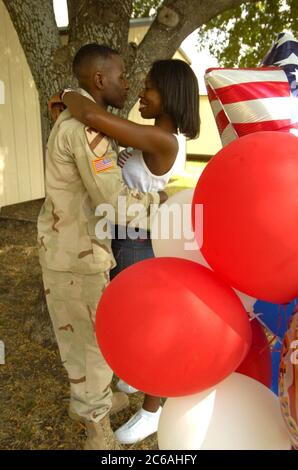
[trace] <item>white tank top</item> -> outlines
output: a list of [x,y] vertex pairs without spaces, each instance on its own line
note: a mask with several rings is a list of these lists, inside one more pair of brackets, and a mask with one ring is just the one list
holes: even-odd
[[[142,151],[131,147],[129,147],[119,152],[117,164],[122,168],[122,175],[125,182],[129,188],[135,188],[143,192],[159,191],[164,189],[173,173],[177,157],[176,158],[170,170],[166,173],[164,175],[158,176],[151,173],[144,160]],[[176,138],[178,142],[178,147],[177,156],[179,152],[179,140],[177,135],[173,134]]]

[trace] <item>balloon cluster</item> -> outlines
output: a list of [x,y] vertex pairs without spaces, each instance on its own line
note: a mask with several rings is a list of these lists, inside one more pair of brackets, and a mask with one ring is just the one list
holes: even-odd
[[[291,33],[284,32],[279,34],[273,45],[262,62],[262,67],[257,69],[209,69],[206,73],[205,77],[209,100],[215,117],[223,145],[247,134],[262,131],[280,131],[298,136],[298,42]],[[298,447],[298,381],[294,379],[298,372],[298,363],[290,365],[289,358],[285,373],[284,351],[288,351],[288,357],[292,357],[297,349],[297,337],[289,327],[289,322],[293,315],[292,326],[298,314],[295,310],[296,299],[289,303],[278,294],[278,298],[267,292],[254,306],[259,319],[277,338],[276,344],[272,353],[273,371],[273,377],[272,390],[279,392],[282,412],[294,445]],[[286,171],[287,147],[281,149],[280,172]],[[293,214],[288,206],[286,213],[287,221],[297,217],[295,210]],[[283,230],[287,231],[287,226],[278,212],[276,223],[282,223]],[[268,303],[263,300],[269,299],[283,303],[283,305]],[[296,253],[288,251],[292,260],[287,263],[295,262]],[[278,388],[278,367],[280,361],[279,386]],[[260,257],[259,271],[263,270]],[[290,380],[291,386],[283,385]],[[289,301],[291,296],[289,292],[286,296]],[[290,183],[287,190],[290,191],[292,187]],[[274,263],[274,256],[270,259]],[[291,406],[284,405],[291,402]],[[288,343],[291,336],[292,342]],[[290,344],[294,345],[291,350]],[[264,177],[264,186],[266,182]]]
[[[249,317],[257,297],[272,302],[286,303],[298,296],[298,138],[289,132],[247,130],[239,134],[239,127],[233,137],[241,136],[224,147],[208,164],[199,179],[195,190],[178,193],[161,206],[151,229],[155,257],[130,266],[115,277],[103,294],[97,310],[96,331],[99,346],[106,360],[117,375],[134,387],[152,395],[168,397],[161,415],[158,433],[159,447],[163,449],[288,449],[292,446],[280,411],[277,396],[268,388],[271,381],[271,361],[268,340],[259,322]],[[297,366],[290,368],[289,347],[283,354],[284,377],[283,388],[286,397],[282,402],[293,428],[293,397],[297,389]],[[183,230],[177,235],[175,213],[180,214]],[[226,101],[233,104],[237,88],[226,93]],[[297,329],[297,321],[291,329],[291,340]],[[243,85],[239,89],[242,94],[249,93]],[[248,82],[245,78],[247,71],[243,71],[242,83]]]

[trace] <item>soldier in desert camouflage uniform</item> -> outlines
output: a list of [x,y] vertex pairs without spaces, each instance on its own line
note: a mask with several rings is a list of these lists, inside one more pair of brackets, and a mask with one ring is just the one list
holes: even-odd
[[[109,281],[109,271],[115,264],[109,238],[98,240],[95,235],[95,227],[99,217],[94,216],[98,204],[109,203],[117,210],[118,195],[125,197],[127,206],[141,202],[147,210],[151,204],[157,204],[165,197],[164,193],[143,193],[129,189],[123,182],[120,169],[117,165],[117,154],[113,141],[76,120],[65,110],[56,121],[48,142],[46,162],[46,198],[38,219],[38,237],[39,253],[48,307],[56,335],[63,364],[68,373],[71,390],[71,415],[86,419],[88,437],[85,449],[109,449],[118,448],[110,427],[108,415],[112,405],[112,395],[110,387],[113,372],[106,363],[96,343],[95,330],[95,315],[98,302]],[[122,107],[128,90],[128,84],[124,77],[123,62],[116,52],[104,46],[89,44],[78,51],[73,64],[74,72],[78,80],[83,95],[103,106]],[[120,402],[115,407],[122,407]]]

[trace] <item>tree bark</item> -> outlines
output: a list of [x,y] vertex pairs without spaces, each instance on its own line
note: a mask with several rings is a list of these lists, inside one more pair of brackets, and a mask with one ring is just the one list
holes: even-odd
[[50,122],[47,107],[47,101],[56,91],[60,89],[62,82],[62,77],[70,78],[70,58],[64,54],[61,46],[59,33],[55,19],[52,0],[8,0],[3,0],[16,30],[23,49],[39,94],[41,114],[42,130],[42,137],[44,149],[50,128]]
[[[127,114],[136,101],[141,81],[149,69],[152,62],[159,59],[172,57],[181,43],[191,32],[217,15],[244,2],[244,0],[164,0],[149,30],[139,46],[128,44],[127,40],[133,0],[68,0],[69,16],[69,36],[67,45],[62,46],[54,14],[52,0],[3,0],[18,34],[39,93],[41,109],[43,136],[43,141],[46,142],[50,128],[47,106],[48,99],[66,84],[74,82],[71,71],[71,64],[74,54],[78,48],[87,43],[94,42],[105,44],[116,49],[123,55],[130,81],[130,91],[124,113]],[[245,0],[252,2],[257,0]]]
[[129,31],[129,21],[132,11],[132,0],[68,0],[69,20],[70,27],[69,30],[69,41],[70,45],[74,51],[83,45],[91,42],[95,42],[105,44],[118,51],[122,54],[126,53],[128,33]]

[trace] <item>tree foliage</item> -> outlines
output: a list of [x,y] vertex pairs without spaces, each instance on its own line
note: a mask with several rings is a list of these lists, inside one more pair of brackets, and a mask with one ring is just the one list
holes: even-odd
[[133,3],[133,15],[131,15],[135,18],[142,17],[148,17],[154,15],[156,12],[161,3],[162,3],[161,0],[134,0]]
[[277,34],[285,30],[291,31],[294,35],[298,33],[298,0],[264,0],[253,3],[245,3],[235,8],[228,10],[214,18],[205,25],[202,26],[199,31],[199,47],[202,48],[208,43],[211,54],[217,58],[222,66],[231,67],[252,67],[257,66],[264,57],[276,38]]

